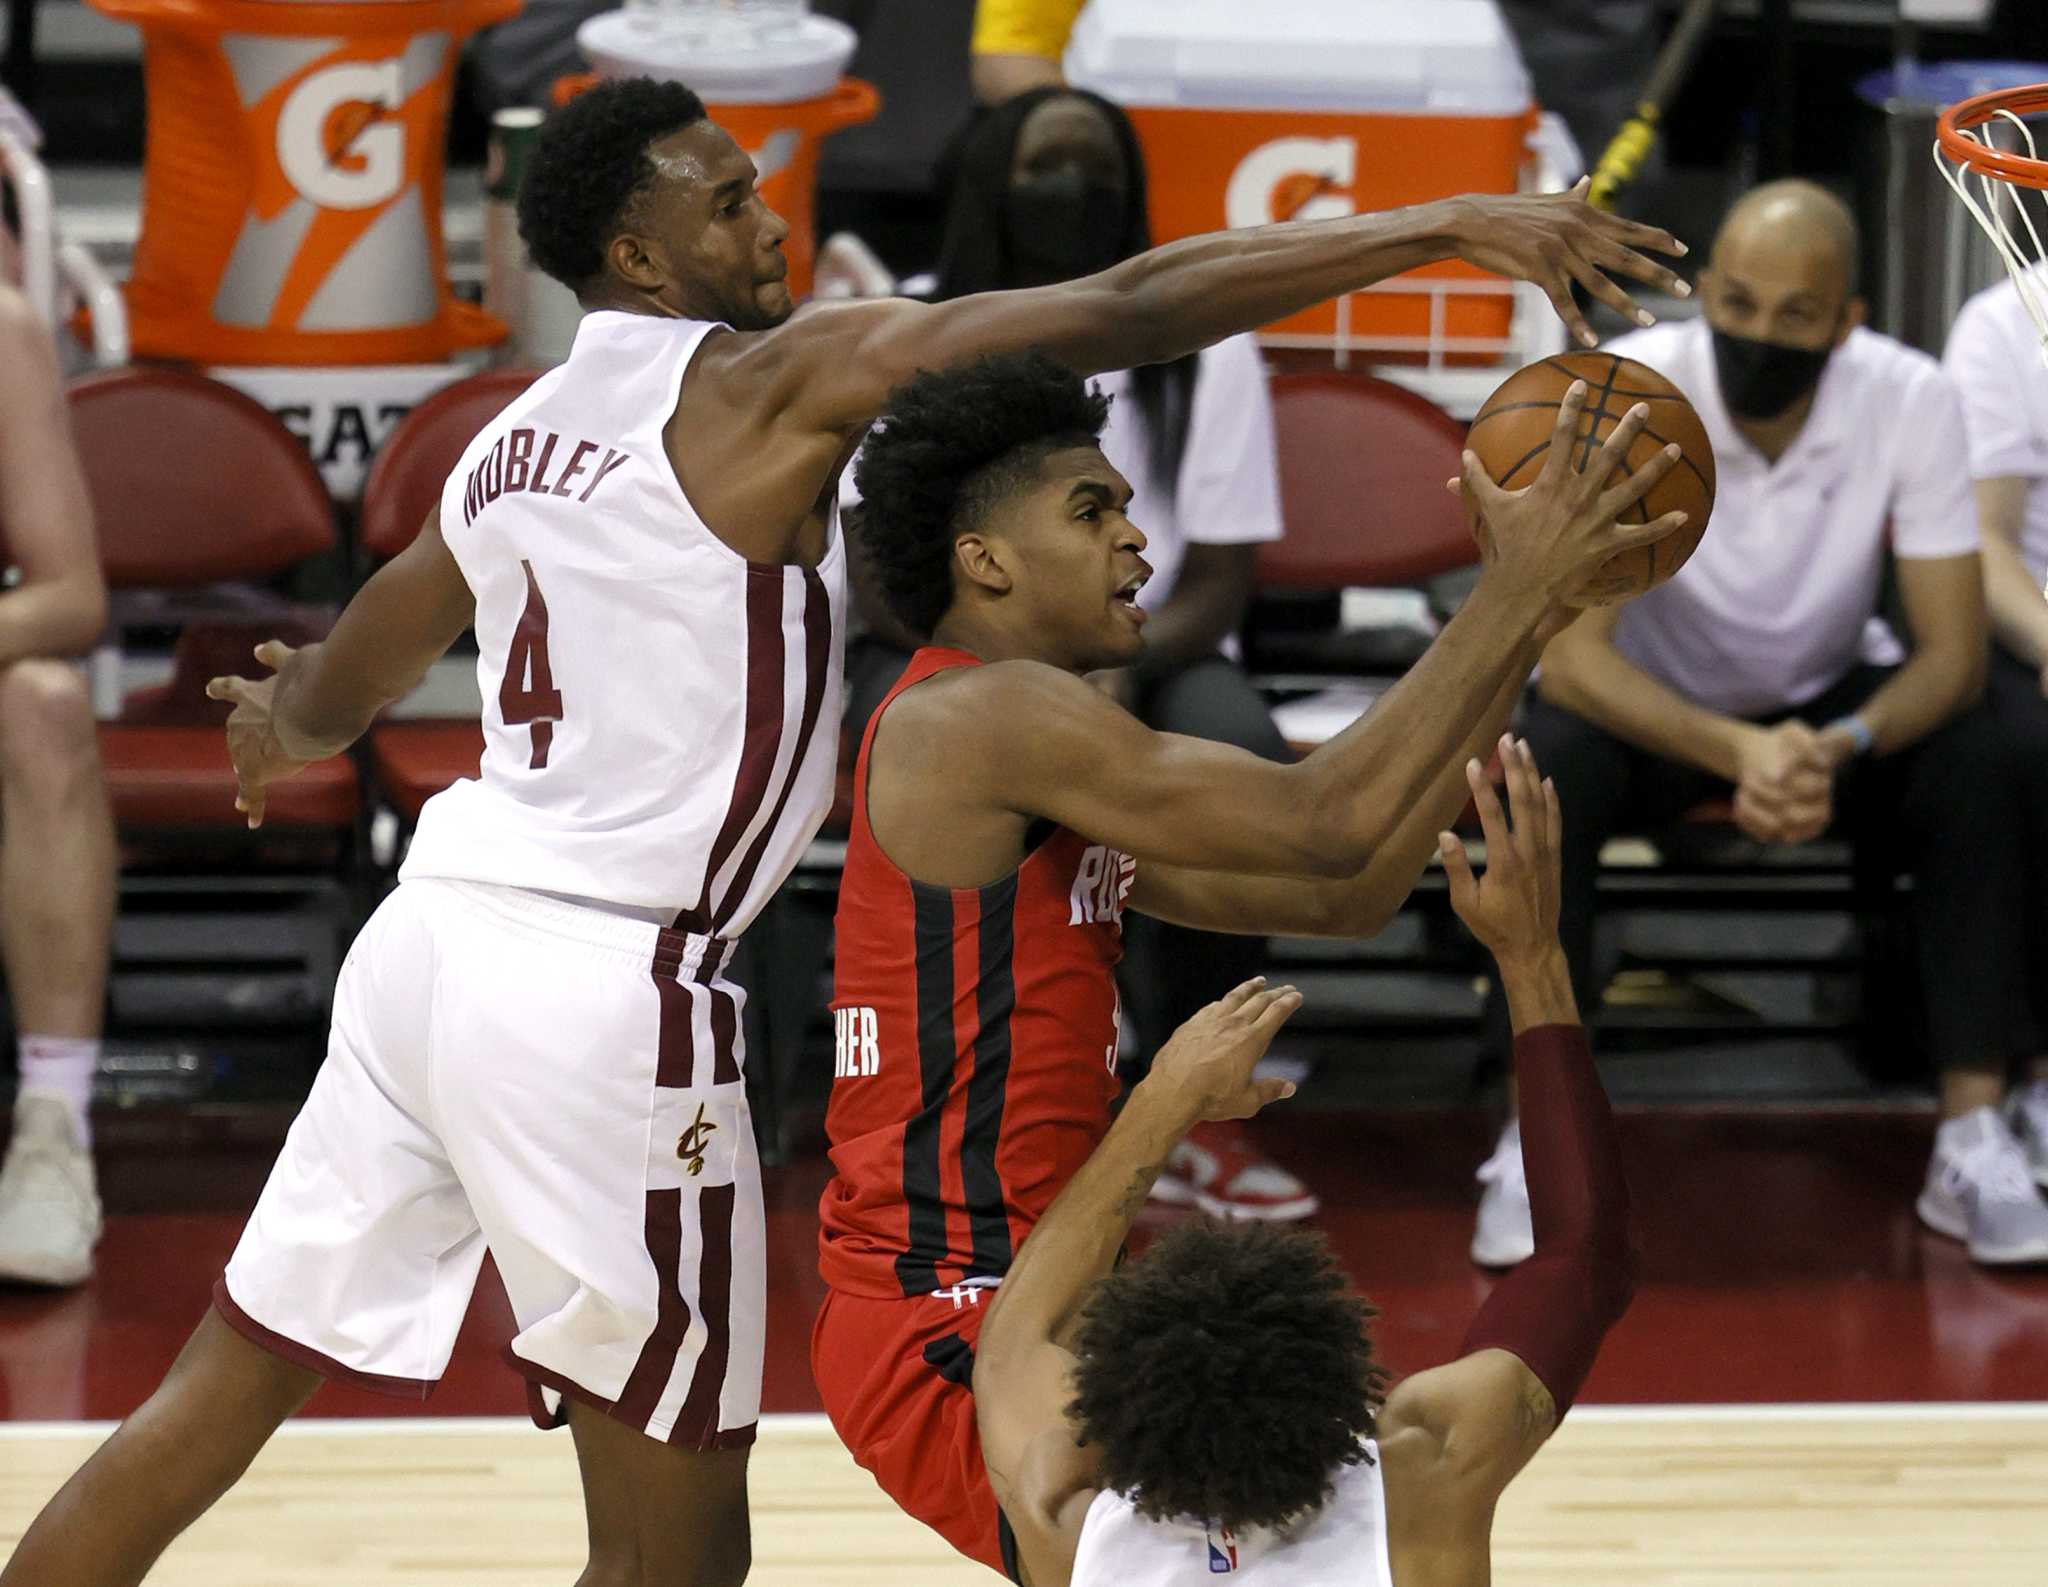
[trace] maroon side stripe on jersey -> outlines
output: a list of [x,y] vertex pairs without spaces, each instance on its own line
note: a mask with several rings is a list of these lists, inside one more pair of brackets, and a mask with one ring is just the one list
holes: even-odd
[[950,890],[912,882],[918,1051],[921,1086],[919,1111],[906,1124],[903,1142],[902,1194],[907,1211],[906,1245],[895,1259],[895,1272],[906,1296],[926,1295],[940,1287],[936,1268],[947,1252],[947,1220],[940,1170],[942,1119],[956,1060],[953,1015],[954,993],[954,906]]
[[746,709],[744,742],[732,798],[706,865],[704,893],[698,905],[678,918],[677,927],[697,934],[712,934],[710,892],[716,878],[762,804],[775,763],[784,721],[784,647],[782,614],[785,570],[751,565],[747,568],[746,603]]
[[731,1235],[736,1186],[708,1186],[698,1194],[702,1249],[697,1293],[708,1333],[695,1366],[689,1391],[668,1441],[701,1450],[718,1447],[719,1402],[729,1362],[732,1249]]
[[970,1277],[997,1277],[1006,1273],[1014,1256],[1003,1185],[997,1162],[1011,1061],[1011,1018],[1016,1002],[1013,968],[1014,920],[1018,880],[1015,875],[979,890],[977,1006],[973,1072],[968,1084],[961,1152],[962,1181],[972,1237]]
[[713,920],[713,930],[722,932],[746,897],[766,849],[777,828],[802,768],[823,703],[832,639],[831,608],[824,584],[814,569],[804,568],[805,600],[803,615],[805,650],[805,693],[794,749],[780,792],[729,886]]
[[657,1273],[657,1319],[616,1402],[614,1415],[643,1431],[654,1413],[671,1376],[691,1323],[691,1312],[679,1289],[682,1191],[676,1189],[648,1190],[645,1206],[645,1242]]

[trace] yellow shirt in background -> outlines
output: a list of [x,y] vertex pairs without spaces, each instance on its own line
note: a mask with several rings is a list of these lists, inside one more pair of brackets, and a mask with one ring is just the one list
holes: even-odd
[[977,0],[971,51],[978,55],[1010,54],[1036,56],[1056,61],[1062,58],[1069,37],[1086,0]]

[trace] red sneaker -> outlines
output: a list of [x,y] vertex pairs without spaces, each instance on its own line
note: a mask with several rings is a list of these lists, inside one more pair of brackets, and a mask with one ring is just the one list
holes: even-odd
[[1318,1198],[1298,1179],[1263,1156],[1237,1122],[1199,1123],[1170,1155],[1167,1167],[1153,1186],[1152,1198],[1177,1205],[1191,1205],[1216,1218],[1268,1221],[1296,1221],[1313,1216],[1321,1207]]

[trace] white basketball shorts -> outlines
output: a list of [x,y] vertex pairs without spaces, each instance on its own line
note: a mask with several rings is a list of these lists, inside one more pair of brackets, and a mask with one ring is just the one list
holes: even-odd
[[229,1325],[289,1360],[359,1385],[423,1398],[445,1368],[486,1248],[494,1255],[520,1329],[507,1352],[542,1426],[560,1425],[566,1395],[669,1442],[701,1449],[747,1446],[758,1418],[764,1341],[765,1233],[760,1174],[743,1081],[742,990],[721,978],[732,946],[515,889],[426,878],[404,882],[376,911],[353,945],[339,977],[328,1055],[214,1296]]

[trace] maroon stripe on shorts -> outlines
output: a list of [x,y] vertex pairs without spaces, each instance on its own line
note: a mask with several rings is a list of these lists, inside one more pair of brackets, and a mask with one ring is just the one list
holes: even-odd
[[744,740],[733,794],[706,866],[703,895],[698,905],[678,918],[678,928],[707,936],[711,930],[711,891],[720,872],[760,808],[767,791],[779,747],[784,720],[784,640],[783,629],[784,569],[748,566],[745,621],[747,637]]
[[691,1311],[679,1288],[682,1190],[657,1188],[646,1193],[645,1241],[656,1270],[658,1302],[656,1322],[615,1405],[614,1414],[629,1425],[645,1430],[669,1381],[691,1323]]
[[369,1373],[350,1366],[274,1330],[250,1317],[233,1298],[222,1274],[215,1282],[212,1293],[213,1305],[226,1324],[254,1344],[288,1362],[333,1381],[387,1395],[425,1401],[436,1387],[435,1381]]
[[741,1077],[738,1055],[739,1032],[737,999],[731,991],[713,984],[723,973],[730,951],[730,946],[722,943],[714,950],[708,948],[701,960],[696,980],[707,988],[713,1056],[712,1085],[737,1082]]
[[721,933],[744,902],[764,854],[780,823],[792,791],[799,778],[823,702],[832,641],[831,605],[822,580],[812,568],[804,568],[805,597],[803,620],[805,647],[805,692],[794,749],[780,792],[767,820],[761,826],[713,918],[713,929]]
[[658,936],[650,971],[659,998],[656,1086],[684,1089],[694,1083],[694,1039],[691,992],[677,978],[687,940],[679,931],[661,931]]
[[719,1403],[729,1360],[732,1259],[732,1222],[737,1188],[730,1184],[703,1188],[698,1197],[702,1248],[698,1290],[699,1302],[708,1332],[696,1364],[689,1392],[668,1442],[700,1450],[719,1447]]

